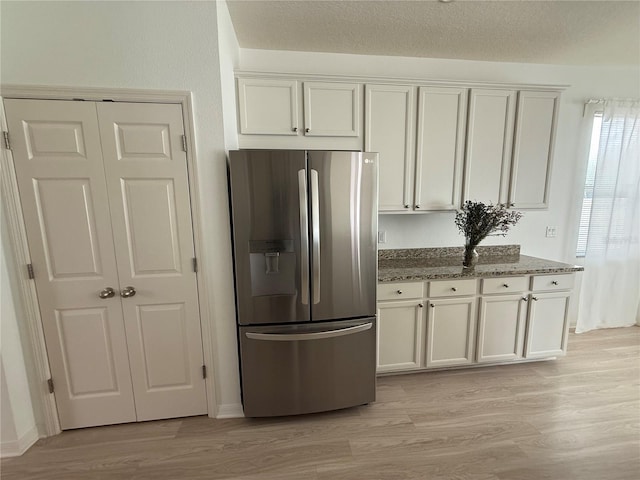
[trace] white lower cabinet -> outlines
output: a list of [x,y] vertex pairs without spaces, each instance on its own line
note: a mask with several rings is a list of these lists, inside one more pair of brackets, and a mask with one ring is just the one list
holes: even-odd
[[476,297],[464,297],[460,298],[441,300],[431,300],[428,305],[426,347],[426,367],[438,367],[464,365],[473,363],[476,323]]
[[377,369],[379,373],[409,371],[480,364],[506,363],[523,360],[554,357],[567,354],[568,316],[571,294],[575,279],[573,274],[548,275],[497,277],[483,279],[479,290],[477,279],[448,279],[425,282],[381,283],[378,287],[378,353]]
[[527,325],[527,337],[525,349],[525,358],[541,358],[566,354],[568,330],[568,316],[570,296],[569,290],[550,293],[534,293],[530,295],[528,320]]
[[407,370],[420,368],[423,355],[422,349],[423,345],[424,319],[424,304],[418,300],[404,301],[383,302],[378,305],[378,335],[377,372],[383,372]]
[[477,362],[482,363],[515,360],[522,358],[523,351],[527,298],[519,295],[509,295],[489,297],[482,297],[480,301],[477,350]]

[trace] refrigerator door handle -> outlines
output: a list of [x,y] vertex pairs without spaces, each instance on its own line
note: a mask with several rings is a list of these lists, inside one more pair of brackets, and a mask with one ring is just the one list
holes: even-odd
[[319,194],[318,172],[314,169],[310,169],[311,179],[311,208],[312,230],[312,250],[313,290],[313,304],[318,304],[320,301],[320,227]]
[[358,333],[368,330],[372,327],[372,322],[360,325],[336,330],[309,333],[287,334],[275,334],[263,333],[247,332],[246,337],[250,339],[272,341],[297,341],[314,340],[331,338]]
[[305,305],[309,304],[309,243],[308,236],[309,232],[308,213],[307,204],[308,206],[306,170],[301,168],[298,172],[299,206],[300,228],[301,256],[301,279],[300,283],[301,293],[301,303]]

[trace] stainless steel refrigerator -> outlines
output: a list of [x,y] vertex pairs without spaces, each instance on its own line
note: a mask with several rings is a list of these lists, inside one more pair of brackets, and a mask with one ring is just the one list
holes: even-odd
[[236,302],[243,406],[245,415],[251,417],[299,414],[331,410],[369,403],[375,400],[377,247],[377,153],[339,151],[241,150],[229,152],[229,165]]

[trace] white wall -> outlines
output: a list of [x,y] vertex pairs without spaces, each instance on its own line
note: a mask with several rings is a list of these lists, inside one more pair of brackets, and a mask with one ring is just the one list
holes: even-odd
[[225,146],[227,151],[239,148],[238,147],[237,111],[235,97],[235,85],[234,70],[239,66],[240,60],[240,50],[235,32],[228,9],[226,0],[217,0],[217,7],[218,32],[219,40],[220,72],[221,79],[222,101],[224,121],[224,130]]
[[[0,236],[0,411],[0,456],[5,457],[20,454],[39,438],[34,415],[21,341],[18,323],[19,323],[15,302],[8,271],[4,219],[0,220],[0,226],[3,230]],[[4,217],[4,212],[0,208],[0,216]]]
[[198,176],[205,252],[200,260],[202,274],[207,275],[209,286],[208,294],[213,319],[202,319],[213,322],[216,360],[214,374],[217,381],[216,395],[219,408],[240,406],[240,394],[238,378],[226,172],[226,159],[224,149],[223,110],[217,25],[217,5],[213,2],[17,2],[4,1],[0,3],[1,20],[1,63],[0,80],[5,84],[152,89],[185,90],[193,92]]
[[[527,211],[520,223],[505,237],[490,237],[484,244],[520,243],[523,253],[573,263],[577,223],[576,196],[581,197],[580,187],[583,183],[586,156],[579,154],[583,104],[586,98],[615,97],[640,97],[640,69],[623,68],[569,67],[562,66],[435,59],[256,50],[242,49],[241,54],[240,70],[254,71],[393,77],[421,79],[571,85],[562,95],[548,211]],[[453,224],[454,213],[430,213],[417,215],[380,215],[379,229],[387,231],[387,242],[379,248],[406,248],[460,245],[464,242]],[[546,225],[558,226],[558,237],[545,238]]]

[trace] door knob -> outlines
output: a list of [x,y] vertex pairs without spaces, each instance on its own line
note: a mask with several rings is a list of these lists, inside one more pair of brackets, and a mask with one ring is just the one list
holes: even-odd
[[120,293],[121,297],[126,298],[134,296],[136,294],[136,290],[135,289],[133,286],[126,286]]
[[98,295],[101,299],[105,299],[114,297],[115,295],[115,290],[111,287],[107,287],[100,291]]

